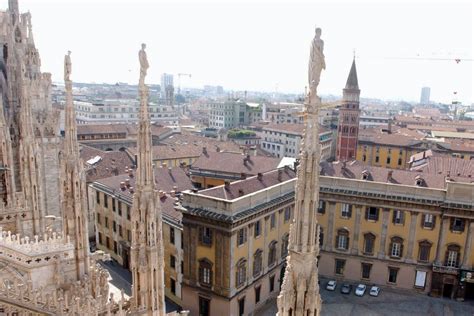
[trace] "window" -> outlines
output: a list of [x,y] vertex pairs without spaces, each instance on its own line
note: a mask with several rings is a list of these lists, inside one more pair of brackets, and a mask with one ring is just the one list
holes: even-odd
[[458,267],[459,263],[460,255],[460,247],[457,245],[453,244],[448,246],[447,249],[445,257],[445,266],[452,267]]
[[259,220],[254,223],[254,237],[256,238],[260,236],[261,232],[261,221]]
[[122,226],[120,225],[118,225],[119,235],[121,237],[123,237]]
[[288,208],[285,208],[284,213],[284,221],[285,223],[289,221],[291,216],[291,211],[290,207],[286,207]]
[[99,244],[103,244],[103,240],[102,233],[99,232],[98,235],[99,240]]
[[109,250],[110,248],[110,238],[108,237],[106,237],[106,245],[105,245]]
[[398,271],[399,269],[397,268],[389,267],[389,275],[388,282],[391,283],[396,283],[397,279]]
[[121,216],[122,216],[122,204],[119,200],[117,203],[118,203],[118,215]]
[[116,232],[117,228],[116,225],[117,227],[115,220],[113,222],[113,232]]
[[345,229],[339,229],[337,233],[336,240],[336,248],[339,250],[348,250],[349,244],[349,232]]
[[276,261],[276,250],[277,240],[276,242],[275,240],[271,242],[269,246],[268,262],[268,266],[269,266],[273,265]]
[[365,215],[365,219],[371,221],[378,221],[379,213],[379,209],[376,207],[367,207],[366,210]]
[[318,232],[319,234],[319,246],[322,247],[323,247],[324,240],[324,236],[323,229],[321,226],[321,225],[318,224],[318,228],[316,233],[318,238]]
[[130,220],[131,218],[131,214],[130,207],[131,206],[127,205],[127,220]]
[[430,257],[430,252],[432,244],[428,241],[424,240],[419,243],[419,253],[418,260],[421,262],[428,262]]
[[260,249],[256,249],[258,250],[254,253],[253,268],[253,276],[255,277],[259,276],[262,270],[262,255],[263,251]]
[[376,156],[375,158],[375,162],[378,163],[379,163],[379,156]]
[[401,166],[402,164],[402,160],[400,157],[398,160],[398,166]]
[[372,264],[368,263],[363,263],[361,264],[362,268],[362,278],[365,279],[370,279],[370,275]]
[[391,162],[391,157],[387,157],[386,162],[386,164],[390,164]]
[[170,256],[170,267],[174,269],[176,269],[176,260],[175,256],[171,255]]
[[282,258],[286,257],[288,253],[288,252],[289,234],[285,234],[282,239],[281,254]]
[[205,259],[203,259],[199,261],[199,281],[201,285],[207,286],[211,286],[212,284],[212,264],[209,260]]
[[107,208],[108,208],[108,196],[104,194],[104,207]]
[[426,229],[432,229],[435,227],[435,223],[436,217],[432,214],[423,214],[422,219],[422,227]]
[[170,285],[171,291],[173,295],[176,295],[176,281],[172,278],[170,278]]
[[344,269],[346,261],[347,260],[339,259],[335,259],[335,273],[339,275],[343,275],[344,273]]
[[112,211],[115,212],[116,212],[116,201],[113,197],[111,200],[112,206]]
[[175,244],[175,232],[174,227],[170,227],[170,242],[171,244]]
[[212,230],[208,227],[200,227],[199,230],[200,230],[199,235],[200,240],[201,244],[208,246],[211,246],[212,244]]
[[451,218],[451,231],[454,232],[464,232],[465,224],[465,220],[461,218]]
[[392,220],[394,224],[403,225],[404,223],[404,212],[400,210],[394,210],[393,213],[393,220]]
[[246,228],[242,228],[238,231],[237,236],[237,246],[243,245],[246,242],[247,238],[247,230]]
[[131,235],[131,231],[129,230],[127,230],[127,239],[130,243],[132,238]]
[[322,200],[319,200],[319,204],[317,213],[318,212],[320,214],[325,214],[326,204],[326,202]]
[[246,260],[242,258],[242,259],[239,260],[237,264],[236,275],[236,286],[237,288],[243,285],[246,281]]
[[108,228],[108,217],[105,217],[105,227]]
[[258,303],[260,300],[260,294],[261,286],[257,286],[256,288],[255,286],[255,303]]
[[344,218],[350,218],[352,214],[352,205],[347,204],[343,203],[341,207],[341,216]]
[[269,282],[269,291],[270,293],[274,291],[275,276],[273,274],[271,277],[270,275]]
[[362,161],[365,162],[366,161],[366,157],[365,153],[362,157]]
[[113,244],[114,252],[114,253],[118,254],[118,245],[116,241],[114,241],[114,246]]
[[390,256],[393,258],[398,258],[402,257],[403,253],[403,239],[399,237],[393,237],[391,238],[390,251]]
[[274,213],[272,213],[270,217],[270,229],[274,229],[276,226],[276,214]]
[[96,202],[99,206],[100,204],[100,192],[98,191],[96,191]]
[[244,297],[238,300],[239,309],[239,313],[238,316],[243,316],[245,311],[245,297]]
[[101,224],[101,216],[98,212],[96,215],[98,225],[99,224]]
[[376,236],[374,234],[370,233],[366,233],[365,235],[364,233],[364,254],[369,255],[373,255],[374,253],[374,248]]

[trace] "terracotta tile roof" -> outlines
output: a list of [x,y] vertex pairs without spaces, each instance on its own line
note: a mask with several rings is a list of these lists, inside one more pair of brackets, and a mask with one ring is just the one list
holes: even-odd
[[[321,164],[321,175],[334,177],[363,180],[363,173],[366,172],[370,181],[403,185],[416,186],[416,181],[418,177],[422,178],[424,187],[436,188],[441,189],[445,188],[445,175],[425,173],[414,171],[384,168],[365,165],[357,161],[355,161],[346,164],[343,168],[343,163],[337,162],[333,163],[323,162]],[[466,182],[465,179],[451,178],[455,181]],[[390,172],[392,176],[388,176]]]
[[[125,173],[125,168],[133,166],[134,163],[126,152],[120,151],[104,151],[84,145],[80,145],[80,157],[83,161],[86,172],[86,182],[92,182],[104,178]],[[100,160],[93,165],[87,164],[87,161],[96,157],[99,156]]]
[[455,177],[466,178],[466,182],[469,182],[472,177],[474,182],[474,160],[466,160],[458,158],[448,157],[441,157],[433,156],[428,159],[426,164],[417,169],[420,170],[425,174],[438,174],[446,176],[451,176]]
[[81,124],[77,126],[77,134],[80,135],[98,134],[109,133],[125,133],[126,135],[135,134],[134,128],[135,129],[132,125],[126,124]]
[[281,168],[281,169],[269,171],[261,174],[261,177],[257,176],[229,183],[228,185],[224,185],[200,191],[199,194],[206,196],[214,197],[228,200],[232,200],[240,197],[244,195],[250,194],[264,189],[292,179],[296,177],[296,173],[290,168]]
[[[161,145],[153,146],[152,151],[153,156],[153,160],[181,159],[195,157],[193,158],[199,157],[202,152],[202,148],[195,146],[179,146]],[[137,147],[133,147],[126,150],[131,156],[135,156],[137,153]]]
[[[284,123],[280,124],[273,124],[261,125],[262,130],[268,130],[286,133],[290,133],[300,135],[302,136],[305,128],[305,124],[297,124]],[[330,130],[325,127],[319,124],[319,132],[322,133],[329,131]]]
[[450,147],[452,151],[457,152],[455,151],[466,152],[474,152],[474,142],[473,140],[463,139],[449,139],[451,140],[446,140],[446,142]]
[[216,139],[207,137],[200,136],[186,132],[179,134],[175,134],[161,141],[163,144],[172,145],[176,147],[187,146],[191,147],[191,146],[199,148],[202,152],[202,147],[206,147],[208,151],[217,151],[217,150],[229,152],[242,152],[240,145],[237,144],[231,141],[220,141]]
[[421,132],[404,128],[400,128],[393,130],[391,134],[383,131],[379,128],[375,128],[371,129],[362,129],[359,135],[359,143],[369,143],[381,145],[400,146],[409,146],[420,143],[424,139],[426,135]]
[[[181,221],[182,214],[174,209],[175,198],[171,197],[169,193],[176,188],[178,193],[185,190],[190,190],[194,188],[191,181],[184,171],[178,167],[169,169],[165,168],[155,168],[155,174],[156,188],[166,193],[160,199],[163,213],[178,221]],[[135,187],[135,176],[131,177],[127,174],[123,174],[121,175],[100,179],[95,182],[123,195],[124,196],[132,199],[133,195],[128,188],[124,189],[121,189],[121,182],[126,182],[127,178],[130,183],[130,187]]]
[[203,170],[215,172],[219,172],[229,174],[240,174],[244,173],[247,175],[254,175],[276,169],[279,164],[281,159],[279,158],[256,156],[250,156],[250,160],[244,164],[245,155],[237,153],[215,152],[209,152],[208,150],[207,154],[202,154],[193,164],[191,168],[191,172],[194,171]]

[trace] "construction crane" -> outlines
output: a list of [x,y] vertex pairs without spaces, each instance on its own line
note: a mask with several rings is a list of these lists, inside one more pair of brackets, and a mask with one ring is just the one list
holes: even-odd
[[191,78],[192,76],[191,74],[183,73],[179,73],[177,74],[178,76],[178,94],[181,94],[181,77],[184,76]]

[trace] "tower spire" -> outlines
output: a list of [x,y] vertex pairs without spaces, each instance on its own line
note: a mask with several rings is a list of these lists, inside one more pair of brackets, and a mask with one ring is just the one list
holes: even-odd
[[318,118],[321,99],[317,96],[316,91],[321,71],[325,66],[323,51],[323,43],[319,36],[322,31],[318,28],[312,46],[309,65],[310,79],[309,85],[310,90],[306,97],[305,104],[306,124],[301,152],[299,156],[300,162],[297,173],[297,179],[295,191],[295,214],[291,227],[286,270],[280,294],[278,298],[278,316],[319,316],[321,309],[321,299],[319,294],[317,256],[319,252],[319,229],[315,209],[319,203],[319,164],[321,152],[319,140],[319,129]]
[[88,231],[86,203],[86,182],[82,162],[79,157],[79,148],[77,140],[77,129],[72,90],[72,82],[70,78],[72,67],[70,55],[71,53],[69,50],[64,60],[64,76],[66,95],[65,120],[65,131],[62,178],[64,182],[62,194],[63,226],[63,234],[70,237],[74,244],[76,271],[76,276],[79,281],[84,274],[88,274],[89,262],[88,239]]
[[132,308],[135,314],[144,314],[156,316],[165,316],[164,293],[164,263],[163,258],[164,254],[162,236],[162,220],[160,202],[155,186],[152,162],[152,142],[148,108],[148,88],[145,84],[145,79],[149,65],[145,51],[146,45],[142,43],[142,48],[139,52],[140,68],[139,90],[140,98],[140,111],[138,141],[138,148],[136,192],[133,197],[133,202],[131,215],[132,219],[131,264],[133,286],[132,295]]

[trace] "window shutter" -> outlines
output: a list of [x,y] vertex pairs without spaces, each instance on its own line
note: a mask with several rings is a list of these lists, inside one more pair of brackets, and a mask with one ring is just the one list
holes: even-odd
[[348,218],[351,218],[352,216],[352,205],[349,205],[348,212]]
[[449,254],[449,250],[450,249],[446,250],[445,255],[445,265],[449,264],[448,263]]
[[379,214],[380,208],[376,208],[376,221],[380,220],[379,219]]
[[436,215],[433,215],[433,219],[432,226],[433,230],[435,228],[436,220]]
[[459,267],[460,263],[460,255],[461,255],[460,251],[457,251],[456,266],[457,267]]
[[348,235],[346,238],[347,242],[346,243],[346,248],[344,249],[348,250],[349,248],[350,241],[350,237]]
[[390,258],[392,256],[393,242],[390,242],[389,247],[389,251],[388,251]]
[[425,219],[426,215],[424,214],[422,214],[421,219],[421,227],[423,228],[424,227]]
[[324,201],[322,201],[322,206],[321,204],[322,208],[320,211],[321,214],[325,214],[326,202]]
[[365,220],[368,220],[369,209],[370,208],[366,207],[365,212]]
[[209,244],[212,245],[213,239],[213,230],[211,229],[209,229]]
[[244,243],[247,242],[247,228],[244,228],[243,232],[244,236]]
[[450,218],[450,230],[453,231],[454,225],[454,221],[455,223],[454,218]]
[[403,257],[403,253],[404,245],[402,242],[400,245],[400,257]]
[[203,227],[199,227],[199,240],[202,244],[203,240]]
[[400,211],[401,224],[404,224],[405,222],[405,211]]
[[339,243],[339,237],[341,236],[337,235],[336,238],[335,243],[335,247],[337,250]]
[[395,224],[396,222],[396,220],[397,210],[394,210],[393,213],[392,219],[392,223]]
[[464,232],[465,226],[465,224],[466,220],[464,219],[462,219],[461,226],[461,231]]

